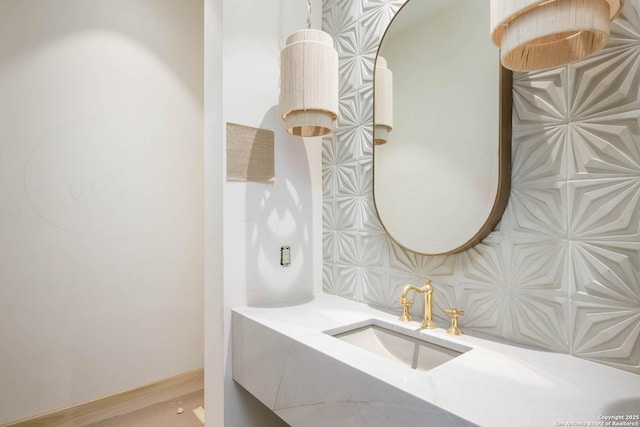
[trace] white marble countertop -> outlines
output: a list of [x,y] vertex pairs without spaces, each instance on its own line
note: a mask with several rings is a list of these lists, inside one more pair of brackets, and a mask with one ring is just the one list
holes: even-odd
[[445,325],[438,325],[437,329],[419,331],[430,338],[461,344],[471,350],[429,371],[418,371],[388,360],[330,336],[325,331],[373,319],[387,323],[399,330],[420,330],[418,321],[407,323],[399,321],[396,316],[357,302],[335,296],[316,295],[311,301],[284,307],[245,307],[233,309],[239,314],[370,375],[418,398],[478,425],[495,427],[510,426],[607,425],[607,417],[622,416],[617,422],[626,421],[631,423],[610,425],[640,425],[640,420],[632,419],[640,413],[640,375],[616,369],[567,355],[505,344],[468,335],[454,336],[446,333]]

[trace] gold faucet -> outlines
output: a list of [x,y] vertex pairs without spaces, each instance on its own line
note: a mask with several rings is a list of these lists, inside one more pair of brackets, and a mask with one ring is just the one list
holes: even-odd
[[432,299],[434,288],[431,281],[427,279],[425,281],[425,285],[419,288],[413,285],[409,285],[405,286],[402,292],[401,297],[398,302],[403,305],[403,314],[399,320],[408,322],[412,320],[412,319],[409,313],[409,308],[414,301],[407,298],[409,291],[413,291],[416,293],[424,294],[425,301],[424,304],[424,318],[421,327],[428,329],[434,329],[436,326],[432,319]]
[[458,325],[458,317],[464,315],[464,311],[458,310],[455,308],[453,308],[449,310],[445,310],[446,314],[451,316],[452,320],[451,326],[447,331],[447,333],[455,335],[462,335],[463,333],[460,329]]

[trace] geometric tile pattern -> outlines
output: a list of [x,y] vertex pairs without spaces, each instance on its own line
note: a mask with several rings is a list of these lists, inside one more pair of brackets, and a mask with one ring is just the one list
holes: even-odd
[[[340,60],[340,116],[334,133],[323,140],[323,291],[400,312],[397,300],[402,286],[431,278],[437,290],[434,297],[436,322],[442,327],[448,323],[442,310],[454,306],[466,310],[460,326],[518,343],[574,355],[640,374],[640,0],[627,0],[622,13],[614,20],[609,44],[594,56],[567,66],[540,72],[514,74],[513,97],[512,188],[506,212],[494,231],[480,244],[460,254],[434,257],[416,255],[399,247],[387,236],[376,215],[372,193],[372,129],[373,65],[378,45],[386,27],[405,0],[323,0],[323,28],[333,36]],[[418,314],[422,308],[418,297],[412,309]]]

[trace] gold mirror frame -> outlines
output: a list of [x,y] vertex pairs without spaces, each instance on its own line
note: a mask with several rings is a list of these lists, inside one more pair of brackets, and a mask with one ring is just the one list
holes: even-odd
[[[458,253],[469,249],[479,243],[491,233],[502,217],[507,205],[511,188],[511,157],[512,123],[512,98],[513,76],[511,71],[500,65],[498,60],[495,66],[499,73],[499,103],[498,112],[499,116],[498,135],[498,171],[496,195],[492,208],[486,220],[469,240],[462,244],[445,252],[428,253],[410,248],[398,241],[389,231],[381,217],[375,195],[376,182],[375,165],[375,143],[373,151],[373,197],[375,210],[381,225],[393,241],[406,250],[422,255],[436,256]],[[376,54],[376,64],[385,37],[401,11],[412,1],[407,0],[394,15],[381,38]],[[373,110],[373,115],[375,118],[376,104],[375,87],[374,85]],[[376,123],[373,119],[373,126],[372,139],[374,134]]]

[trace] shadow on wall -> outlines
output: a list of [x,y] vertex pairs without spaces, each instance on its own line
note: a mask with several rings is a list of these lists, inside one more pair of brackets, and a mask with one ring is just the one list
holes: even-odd
[[[11,1],[12,19],[6,21],[10,24],[0,28],[0,39],[12,39],[11,43],[0,44],[0,67],[15,60],[19,56],[29,56],[36,50],[48,48],[62,39],[71,38],[79,33],[94,32],[107,32],[130,37],[131,41],[141,45],[154,56],[155,60],[163,62],[188,89],[194,101],[202,99],[203,86],[198,74],[204,65],[202,56],[198,57],[198,63],[194,63],[194,56],[184,47],[193,45],[190,32],[186,32],[179,36],[174,31],[164,39],[156,37],[158,25],[173,29],[180,21],[189,19],[189,14],[182,3],[176,2],[169,3],[158,9],[156,0],[142,0],[133,2],[129,0],[112,0],[108,2],[91,2],[73,1],[72,14],[57,14],[52,10],[60,7],[59,2],[52,2],[48,0]],[[29,37],[15,38],[14,34],[29,34]],[[122,10],[115,20],[113,10]],[[63,19],[51,20],[49,16],[59,16]]]
[[[275,182],[267,184],[249,183],[246,188],[246,199],[245,203],[247,215],[246,233],[247,297],[248,305],[299,303],[313,298],[313,230],[312,221],[313,215],[312,180],[309,168],[309,158],[302,138],[290,135],[286,131],[284,124],[279,115],[279,109],[276,104],[265,114],[260,127],[267,129],[273,128],[275,136]],[[291,246],[291,264],[287,266],[280,265],[280,250],[281,246]]]

